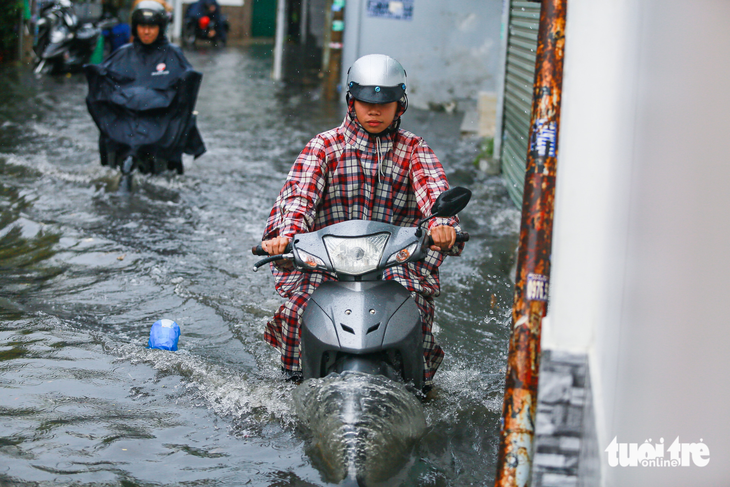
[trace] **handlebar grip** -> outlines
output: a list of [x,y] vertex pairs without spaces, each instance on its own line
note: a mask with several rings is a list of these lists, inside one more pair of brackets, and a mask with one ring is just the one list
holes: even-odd
[[[470,235],[466,232],[460,232],[462,233],[457,233],[456,236],[455,243],[457,243],[466,242],[470,240]],[[425,243],[427,247],[430,247],[434,243],[432,238],[429,234],[426,238],[426,239]]]
[[[253,247],[252,248],[252,253],[253,255],[262,256],[267,256],[269,255],[263,248],[260,242],[259,244]],[[292,252],[292,242],[290,241],[287,245],[284,251],[284,253],[288,253]]]

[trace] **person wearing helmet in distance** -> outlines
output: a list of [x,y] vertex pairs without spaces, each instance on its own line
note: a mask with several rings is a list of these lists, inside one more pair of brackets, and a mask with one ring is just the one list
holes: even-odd
[[[449,187],[442,165],[423,139],[400,128],[401,118],[408,106],[406,72],[398,61],[386,55],[374,54],[358,58],[347,73],[347,114],[339,127],[319,134],[308,143],[296,160],[270,213],[261,246],[270,255],[282,254],[293,235],[312,231],[347,220],[366,219],[404,226],[415,226],[420,219],[430,216],[430,208],[440,193]],[[435,218],[428,223],[434,243],[424,261],[388,268],[383,279],[395,279],[413,293],[423,319],[425,382],[427,391],[432,387],[434,375],[442,361],[444,353],[433,337],[434,298],[440,291],[438,268],[446,254],[459,255],[464,243],[455,245],[458,218]],[[299,272],[287,261],[279,261],[271,266],[278,293],[287,299],[267,324],[263,338],[281,353],[282,369],[287,379],[299,380],[301,376],[299,339],[301,318],[309,297],[320,284],[333,278],[322,272]]]
[[[150,46],[159,47],[164,45],[168,46],[170,45],[165,33],[169,17],[163,4],[155,0],[140,0],[136,5],[131,16],[133,43],[138,42],[145,46]],[[181,52],[180,55],[185,59]]]
[[[177,78],[176,74],[182,71],[192,70],[192,66],[185,57],[181,49],[168,41],[165,32],[169,18],[163,5],[156,0],[141,0],[136,6],[131,15],[131,24],[132,42],[115,51],[104,60],[101,66],[118,72],[126,77],[145,79],[149,81],[156,80],[168,80]],[[165,66],[162,70],[157,68]]]

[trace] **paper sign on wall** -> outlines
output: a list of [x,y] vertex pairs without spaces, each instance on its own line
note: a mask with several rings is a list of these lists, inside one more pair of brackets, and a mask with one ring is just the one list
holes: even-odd
[[389,18],[399,20],[412,20],[413,12],[413,6],[414,0],[400,0],[396,1],[380,0],[368,0],[367,5],[367,12],[369,17]]

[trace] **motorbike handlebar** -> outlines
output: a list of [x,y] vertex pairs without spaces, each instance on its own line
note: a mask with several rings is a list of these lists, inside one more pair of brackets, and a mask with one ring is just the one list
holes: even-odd
[[[260,242],[259,244],[253,247],[251,251],[253,255],[262,256],[268,256],[269,254],[263,248]],[[291,253],[292,249],[292,248],[291,240],[287,245],[284,251],[284,253]]]
[[[460,232],[462,233],[457,233],[456,236],[455,243],[460,243],[469,241],[470,237],[470,235],[466,232]],[[434,244],[432,237],[430,235],[426,237],[425,244],[428,248],[429,247]]]
[[283,254],[275,255],[270,255],[265,251],[260,243],[252,248],[252,254],[259,256],[266,256],[266,258],[256,263],[253,268],[255,273],[261,266],[270,262],[281,260],[290,260],[294,258],[292,251],[292,242],[290,241],[287,245],[285,249]]
[[[266,258],[258,262],[254,265],[253,270],[256,271],[265,264],[273,261],[282,260],[288,260],[293,259],[291,240],[286,247],[283,254],[270,256],[263,248],[261,244],[252,247],[252,254],[259,256],[266,256]],[[469,241],[470,236],[467,232],[463,232],[456,235],[455,243],[457,243]],[[433,243],[431,236],[427,236],[425,240],[426,247],[430,247]]]
[[[265,251],[260,243],[251,249],[253,255],[262,256],[269,256],[268,252]],[[467,242],[470,238],[470,236],[467,232],[457,233],[455,243]],[[430,247],[433,243],[432,237],[428,236],[426,240],[426,245]],[[284,253],[290,253],[292,250],[292,246],[290,241],[285,250]]]

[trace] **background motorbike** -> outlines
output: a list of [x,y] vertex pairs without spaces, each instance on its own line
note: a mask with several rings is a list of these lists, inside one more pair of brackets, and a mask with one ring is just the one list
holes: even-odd
[[94,22],[88,21],[80,21],[70,0],[54,0],[44,5],[40,12],[40,17],[36,24],[37,30],[36,42],[34,46],[35,62],[35,73],[56,73],[78,71],[84,64],[88,63],[96,48],[102,30],[109,28],[119,22],[115,19],[103,19]]
[[[256,263],[254,269],[274,260],[291,260],[298,269],[324,271],[335,275],[338,280],[324,282],[312,294],[303,315],[301,335],[301,360],[304,379],[325,377],[329,374],[350,371],[379,375],[413,385],[419,392],[424,387],[423,342],[420,312],[410,292],[395,280],[382,280],[383,272],[388,268],[424,259],[432,242],[423,226],[433,217],[452,217],[465,207],[471,196],[469,189],[457,187],[443,192],[433,205],[432,216],[422,221],[415,227],[402,227],[385,223],[360,220],[348,221],[329,226],[318,231],[294,236],[285,254],[268,257]],[[267,255],[260,245],[251,250],[257,255]],[[468,241],[469,235],[465,233],[457,235],[457,242]]]
[[[221,44],[225,44],[222,39],[219,33],[222,29],[227,33],[229,29],[229,23],[224,17],[221,25],[219,25],[208,16],[204,16],[198,19],[186,16],[184,19],[182,38],[184,47],[194,46],[198,40],[208,41],[216,45]],[[211,32],[217,33],[211,37]]]

